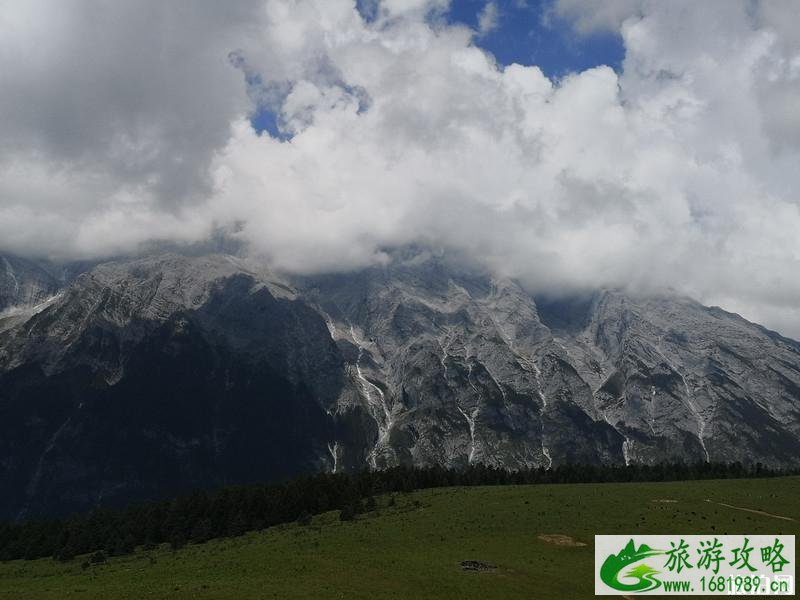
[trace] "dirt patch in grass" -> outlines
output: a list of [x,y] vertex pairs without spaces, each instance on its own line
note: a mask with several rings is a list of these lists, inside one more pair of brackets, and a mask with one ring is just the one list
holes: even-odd
[[705,502],[714,504],[735,510],[737,510],[759,515],[777,519],[796,522],[796,518],[779,515],[759,510],[736,506],[720,502],[715,502],[706,498]]
[[581,547],[586,546],[586,544],[576,540],[570,536],[562,534],[540,534],[536,537],[541,540],[554,545],[572,547]]

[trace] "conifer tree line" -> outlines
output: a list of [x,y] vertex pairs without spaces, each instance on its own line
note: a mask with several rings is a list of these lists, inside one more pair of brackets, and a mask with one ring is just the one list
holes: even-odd
[[152,501],[121,508],[100,508],[70,518],[0,523],[0,561],[52,557],[66,562],[78,555],[92,553],[91,562],[102,562],[105,557],[132,553],[137,547],[152,548],[165,542],[177,549],[187,543],[202,543],[214,538],[238,536],[250,531],[290,522],[310,523],[311,515],[338,509],[342,520],[353,519],[358,513],[375,508],[374,495],[396,492],[410,492],[417,489],[460,486],[662,481],[770,477],[800,473],[800,469],[774,470],[761,465],[745,466],[740,463],[704,463],[693,465],[674,463],[657,465],[605,466],[566,465],[547,470],[543,468],[511,471],[476,465],[463,469],[397,467],[386,470],[336,474],[325,473],[299,477],[282,483],[228,487],[211,491],[200,491],[168,501]]

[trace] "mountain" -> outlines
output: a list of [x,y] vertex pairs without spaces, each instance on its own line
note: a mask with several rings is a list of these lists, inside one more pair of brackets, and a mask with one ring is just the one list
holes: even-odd
[[21,258],[11,255],[0,255],[0,314],[11,312],[19,305],[24,306],[33,306],[53,295],[63,284],[59,277],[41,263]]
[[67,513],[100,504],[119,504],[203,487],[279,479],[306,472],[381,468],[395,464],[462,466],[472,462],[509,468],[557,466],[566,463],[653,463],[666,460],[760,462],[774,466],[795,466],[800,455],[800,345],[730,313],[673,295],[637,297],[609,289],[584,298],[534,298],[516,283],[425,252],[398,254],[390,264],[345,274],[290,278],[273,273],[259,264],[225,255],[187,256],[169,254],[105,263],[40,293],[10,297],[15,311],[0,314],[0,490],[0,516],[13,517]]

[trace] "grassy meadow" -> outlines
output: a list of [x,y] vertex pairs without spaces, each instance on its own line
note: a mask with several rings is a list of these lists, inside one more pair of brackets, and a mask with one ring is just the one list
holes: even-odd
[[[593,535],[605,533],[733,534],[737,533],[800,534],[800,477],[767,479],[699,481],[659,483],[594,484],[445,488],[394,495],[394,507],[387,496],[378,498],[378,510],[341,523],[337,511],[315,516],[310,525],[289,524],[173,551],[165,545],[84,568],[85,556],[64,564],[51,559],[0,563],[0,600],[127,599],[342,599],[565,599],[593,597]],[[464,560],[479,560],[497,567],[493,571],[469,572],[459,566]]]

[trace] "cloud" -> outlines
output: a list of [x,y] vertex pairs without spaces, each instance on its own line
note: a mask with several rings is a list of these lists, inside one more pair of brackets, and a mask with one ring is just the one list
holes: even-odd
[[635,18],[641,15],[647,4],[648,0],[604,0],[597,2],[587,2],[583,0],[556,0],[552,5],[548,13],[548,17],[561,19],[571,22],[576,31],[583,35],[601,32],[617,32],[626,19]]
[[481,36],[485,35],[497,29],[499,22],[499,11],[496,2],[492,1],[488,1],[483,7],[478,16],[478,31]]
[[[155,1],[99,3],[86,0],[14,0],[0,4],[0,69],[3,81],[0,105],[0,245],[24,253],[85,254],[113,251],[147,235],[186,236],[186,210],[211,192],[208,166],[216,150],[228,141],[231,122],[250,108],[241,74],[230,66],[227,54],[258,34],[263,7],[260,2],[238,2],[222,8],[218,3],[183,0],[166,3]],[[110,222],[124,223],[129,216],[131,220],[118,231],[108,230]],[[200,236],[205,226],[193,232]]]
[[[366,23],[351,0],[255,0],[218,7],[216,2],[114,2],[28,0],[4,4],[0,21],[0,70],[5,74],[0,109],[0,244],[7,251],[81,257],[131,251],[153,239],[194,242],[222,229],[277,268],[298,272],[348,269],[382,262],[389,248],[417,242],[458,252],[523,281],[533,290],[572,290],[615,285],[647,290],[669,287],[736,310],[800,337],[800,243],[799,152],[800,37],[790,24],[800,22],[800,8],[795,2],[555,2],[552,13],[584,35],[600,29],[620,31],[627,53],[621,74],[603,66],[551,81],[534,65],[500,66],[476,45],[476,32],[441,21],[447,1],[383,0]],[[254,131],[247,119],[262,104],[274,112],[284,135],[280,140]]]

